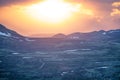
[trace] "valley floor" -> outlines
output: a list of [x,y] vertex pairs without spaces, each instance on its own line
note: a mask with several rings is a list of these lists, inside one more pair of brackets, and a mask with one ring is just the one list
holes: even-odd
[[111,46],[109,47],[111,48],[97,49],[88,49],[90,48],[82,49],[78,49],[58,51],[45,51],[28,52],[24,53],[12,51],[13,50],[0,49],[0,80],[120,80],[120,45],[119,43]]

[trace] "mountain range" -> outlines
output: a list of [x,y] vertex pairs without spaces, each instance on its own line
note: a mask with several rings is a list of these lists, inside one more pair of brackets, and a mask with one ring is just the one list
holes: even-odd
[[[1,23],[0,25],[0,48],[2,49],[6,49],[22,52],[37,51],[41,50],[45,51],[54,50],[61,50],[81,48],[88,48],[88,47],[93,48],[102,47],[100,46],[93,46],[94,44],[98,44],[99,45],[100,43],[113,42],[120,42],[120,29],[105,31],[104,30],[96,31],[85,33],[77,32],[67,35],[65,35],[61,33],[55,35],[50,38],[34,38],[26,37],[22,35],[21,35],[14,31],[9,29],[3,25]],[[92,47],[90,45],[92,44]]]
[[86,33],[76,32],[71,34],[65,35],[61,33],[54,35],[53,38],[64,38],[68,39],[81,40],[88,40],[93,39],[91,40],[95,39],[96,40],[101,39],[99,40],[104,39],[116,39],[114,38],[119,39],[120,33],[120,29],[115,29],[117,30],[113,30],[105,31],[103,30],[90,32]]

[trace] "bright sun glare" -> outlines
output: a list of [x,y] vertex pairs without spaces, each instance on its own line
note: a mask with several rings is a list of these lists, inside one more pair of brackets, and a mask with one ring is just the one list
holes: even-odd
[[57,22],[64,21],[64,20],[69,18],[74,12],[78,11],[81,5],[79,4],[75,5],[71,3],[66,2],[63,0],[43,0],[45,1],[35,4],[34,4],[30,6],[28,6],[26,10],[28,14],[29,14],[35,18],[37,18],[43,21],[53,22]]

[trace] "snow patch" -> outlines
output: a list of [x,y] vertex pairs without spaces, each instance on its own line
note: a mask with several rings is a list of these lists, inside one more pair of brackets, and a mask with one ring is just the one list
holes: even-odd
[[92,49],[80,49],[83,51],[90,51]]
[[74,50],[67,50],[64,52],[74,52],[78,50],[76,49],[72,49]]
[[4,36],[11,37],[11,34],[10,33],[6,33],[0,32],[0,35]]
[[102,66],[104,67],[98,67],[104,69],[105,69],[109,68],[106,66]]
[[79,39],[79,37],[77,36],[73,36],[75,37],[70,37],[70,39]]
[[101,33],[104,35],[106,35],[106,32]]
[[100,62],[94,62],[97,63],[102,63]]
[[71,70],[72,73],[75,71]]
[[69,72],[62,72],[61,74],[62,76],[68,73]]
[[16,55],[21,53],[11,53],[15,55]]
[[23,57],[23,59],[29,59],[33,57],[31,57]]
[[0,59],[0,64],[2,62]]
[[26,41],[36,41],[28,38],[25,38]]

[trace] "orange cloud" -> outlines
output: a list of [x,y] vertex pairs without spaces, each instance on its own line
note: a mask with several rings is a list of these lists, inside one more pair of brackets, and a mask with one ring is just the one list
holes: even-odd
[[113,9],[113,13],[112,11],[111,16],[118,15],[120,15],[120,10],[118,9]]
[[111,5],[114,7],[119,7],[120,6],[120,2],[115,2]]
[[116,7],[112,9],[111,16],[120,15],[120,8],[119,10],[120,6],[120,2],[115,2],[111,5],[114,7]]

